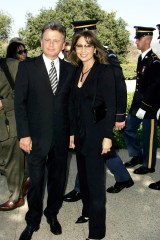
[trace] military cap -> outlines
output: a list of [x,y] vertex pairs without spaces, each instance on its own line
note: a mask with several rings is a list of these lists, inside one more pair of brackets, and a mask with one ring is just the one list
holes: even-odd
[[14,42],[20,43],[24,44],[24,42],[21,38],[17,37],[15,37],[11,39],[10,38],[9,45]]
[[156,26],[159,32],[158,40],[159,38],[160,40],[160,24],[157,24]]
[[97,20],[83,20],[71,22],[71,24],[72,24],[74,28],[74,32],[76,33],[80,31],[87,30],[92,30],[96,29],[96,25],[99,20],[95,19]]
[[138,39],[144,36],[153,36],[153,31],[156,29],[152,27],[146,27],[138,26],[134,26],[135,30],[136,28],[136,33],[135,38]]

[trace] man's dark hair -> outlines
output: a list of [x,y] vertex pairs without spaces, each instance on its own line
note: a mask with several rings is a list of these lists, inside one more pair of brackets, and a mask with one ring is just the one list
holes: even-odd
[[63,34],[65,40],[66,36],[66,28],[59,22],[55,20],[51,20],[53,21],[50,21],[44,25],[44,27],[42,29],[41,35],[41,39],[42,39],[44,32],[48,29],[54,30],[58,31]]

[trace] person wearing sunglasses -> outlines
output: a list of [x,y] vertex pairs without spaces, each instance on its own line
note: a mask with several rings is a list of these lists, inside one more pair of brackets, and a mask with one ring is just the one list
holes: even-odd
[[6,58],[13,58],[18,60],[21,61],[25,60],[27,57],[27,49],[25,47],[24,43],[20,42],[11,42],[8,47],[7,49]]
[[9,192],[9,199],[5,202],[0,205],[0,211],[10,211],[15,209],[24,205],[25,201],[24,196],[28,192],[29,181],[27,167],[24,170],[25,162],[25,157],[24,152],[20,149],[19,145],[19,141],[17,138],[16,125],[14,107],[14,82],[20,60],[21,61],[27,58],[27,52],[24,44],[21,39],[14,38],[10,40],[7,50],[6,58],[0,59],[0,110],[0,172],[3,172],[6,178]]
[[[124,75],[123,76],[123,71],[120,65],[120,63],[117,57],[111,49],[109,49],[105,46],[103,46],[106,53],[107,58],[112,67],[114,74],[116,86],[116,100],[117,100],[116,104],[115,125],[115,129],[120,131],[125,127],[125,123],[127,102],[127,92]],[[127,188],[127,189],[134,185],[134,182],[131,177],[129,172],[125,166],[124,166],[123,162],[118,153],[118,151],[116,151],[111,157],[111,155],[107,157],[106,166],[114,176],[115,180],[116,181],[114,185],[108,188],[107,187],[107,192],[112,193],[118,193],[124,189]],[[84,20],[76,21],[71,23],[74,27],[74,35],[79,32],[84,30],[88,30],[90,31],[96,36],[97,29],[97,25],[96,25],[99,20]],[[75,202],[81,199],[80,187],[78,175],[77,173],[75,182],[74,189],[64,195],[64,201],[67,202]],[[76,222],[77,223],[83,223],[89,220],[82,217],[80,217]]]
[[113,136],[112,132],[114,124],[116,102],[115,93],[115,82],[112,69],[107,60],[105,50],[93,33],[89,31],[81,31],[74,36],[72,41],[70,57],[69,58],[70,62],[77,67],[74,79],[73,93],[72,97],[75,105],[75,120],[74,124],[75,128],[75,146],[78,172],[83,205],[82,210],[82,217],[89,220],[89,232],[87,240],[90,239],[101,239],[105,237],[106,227],[105,223],[106,217],[106,194],[105,179],[106,175],[105,168],[105,156],[112,151],[112,142]]

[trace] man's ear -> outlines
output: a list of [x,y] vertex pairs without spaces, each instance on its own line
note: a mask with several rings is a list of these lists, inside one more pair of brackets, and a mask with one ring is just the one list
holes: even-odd
[[64,42],[62,48],[62,50],[64,50],[66,42]]

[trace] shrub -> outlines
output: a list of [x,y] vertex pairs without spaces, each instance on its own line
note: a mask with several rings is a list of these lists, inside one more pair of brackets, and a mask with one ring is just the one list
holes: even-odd
[[136,64],[121,64],[121,66],[123,70],[124,75],[126,80],[131,80],[136,78]]

